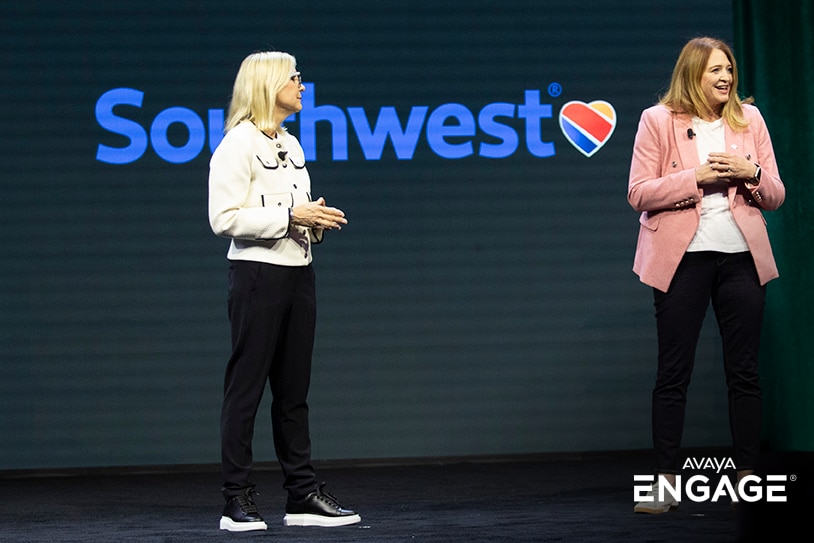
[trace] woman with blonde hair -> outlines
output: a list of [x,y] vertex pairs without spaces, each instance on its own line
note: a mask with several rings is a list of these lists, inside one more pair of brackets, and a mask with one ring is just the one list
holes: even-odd
[[284,119],[302,110],[301,95],[305,90],[293,56],[286,53],[270,51],[251,54],[243,60],[236,77],[225,128],[225,136],[211,157],[209,179],[209,218],[213,233],[229,238],[228,311],[231,328],[232,353],[225,372],[221,427],[224,509],[219,528],[231,531],[268,529],[254,502],[255,484],[250,480],[253,463],[252,442],[256,414],[267,383],[272,393],[271,418],[276,455],[281,466],[288,495],[284,525],[340,526],[361,521],[359,515],[343,507],[319,485],[311,461],[307,402],[316,319],[315,279],[312,264],[312,244],[321,243],[325,230],[338,230],[347,222],[342,211],[326,205],[324,198],[311,201],[311,184],[301,144],[282,127]]
[[643,111],[634,145],[628,188],[628,203],[641,214],[638,241],[633,268],[642,282],[653,288],[658,346],[658,369],[652,396],[652,430],[657,480],[646,499],[635,505],[634,512],[663,513],[679,506],[672,496],[663,492],[664,485],[675,486],[687,396],[699,335],[708,305],[712,303],[722,341],[724,370],[728,391],[729,421],[734,447],[734,461],[739,479],[753,471],[759,456],[761,429],[761,393],[758,371],[758,355],[767,282],[778,276],[762,212],[776,210],[783,202],[785,194],[767,127],[758,109],[737,95],[737,70],[734,55],[724,41],[705,37],[690,40],[679,54],[669,89],[658,104]]

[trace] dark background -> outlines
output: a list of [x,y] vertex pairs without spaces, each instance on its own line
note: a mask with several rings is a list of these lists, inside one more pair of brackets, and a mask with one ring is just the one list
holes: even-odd
[[[126,147],[128,140],[98,125],[94,112],[98,98],[113,88],[132,88],[144,92],[143,106],[115,110],[148,130],[157,114],[173,106],[191,109],[207,124],[209,110],[226,108],[239,62],[251,51],[274,48],[294,54],[317,104],[340,107],[348,121],[348,160],[333,160],[330,126],[318,123],[316,159],[308,163],[315,193],[346,212],[350,223],[315,249],[320,311],[311,398],[313,451],[316,459],[392,458],[638,449],[650,447],[649,408],[655,365],[655,334],[650,290],[631,271],[639,219],[625,200],[630,155],[639,115],[666,89],[675,58],[686,39],[704,34],[732,40],[732,10],[730,1],[633,1],[564,3],[552,1],[314,2],[62,2],[13,0],[0,6],[0,71],[2,75],[0,219],[0,469],[208,463],[219,459],[218,422],[223,369],[230,348],[225,304],[227,240],[214,237],[207,222],[208,143],[194,160],[175,164],[163,160],[150,145],[138,161],[115,165],[96,161],[98,146]],[[461,103],[475,115],[491,102],[522,104],[526,90],[539,91],[541,103],[552,105],[552,119],[542,119],[540,139],[554,143],[556,155],[540,159],[528,152],[522,119],[499,119],[519,132],[518,151],[500,160],[477,156],[478,143],[497,141],[480,131],[474,137],[475,155],[453,160],[434,154],[423,131],[412,159],[398,159],[389,141],[379,159],[367,161],[350,124],[347,108],[362,107],[372,125],[383,107],[395,107],[403,126],[412,107]],[[717,336],[710,318],[701,340],[685,433],[687,446],[715,446],[729,443],[725,393]],[[616,129],[602,149],[588,159],[569,144],[557,123],[560,108],[569,101],[608,101],[616,111]],[[257,420],[256,459],[273,459],[267,400]],[[183,147],[189,135],[177,122],[167,133],[172,144]],[[560,96],[548,95],[551,82],[562,86]],[[297,118],[287,125],[299,136]]]

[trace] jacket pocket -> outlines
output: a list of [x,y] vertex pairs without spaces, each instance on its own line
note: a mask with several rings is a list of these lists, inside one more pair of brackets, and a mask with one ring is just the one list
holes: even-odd
[[262,207],[268,207],[289,208],[293,207],[294,199],[292,192],[282,192],[284,193],[261,194]]
[[279,162],[276,158],[270,157],[263,157],[257,154],[256,157],[264,168],[268,170],[269,169],[273,170],[279,168]]
[[645,212],[641,214],[639,221],[642,226],[652,231],[656,231],[658,229],[661,219],[661,215],[662,214],[658,213]]

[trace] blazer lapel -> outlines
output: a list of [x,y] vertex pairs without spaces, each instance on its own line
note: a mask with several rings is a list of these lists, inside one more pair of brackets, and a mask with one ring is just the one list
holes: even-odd
[[[724,123],[725,131],[725,147],[724,152],[730,154],[744,156],[745,149],[744,144],[744,131],[736,132],[731,129],[728,124]],[[735,196],[737,192],[737,184],[731,182],[728,188],[728,197],[730,201],[734,201]]]
[[744,156],[745,149],[744,144],[744,132],[735,132],[724,122],[725,130],[725,144],[726,148],[724,152],[731,154]]
[[693,127],[690,116],[683,114],[674,114],[673,119],[673,127],[677,150],[682,164],[684,168],[695,167],[700,165],[696,143],[690,135]]

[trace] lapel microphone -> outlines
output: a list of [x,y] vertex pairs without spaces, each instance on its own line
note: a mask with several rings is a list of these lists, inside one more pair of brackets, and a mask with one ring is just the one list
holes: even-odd
[[687,135],[689,139],[694,139],[692,138],[696,135],[695,134],[692,128],[688,128],[690,129],[687,129]]

